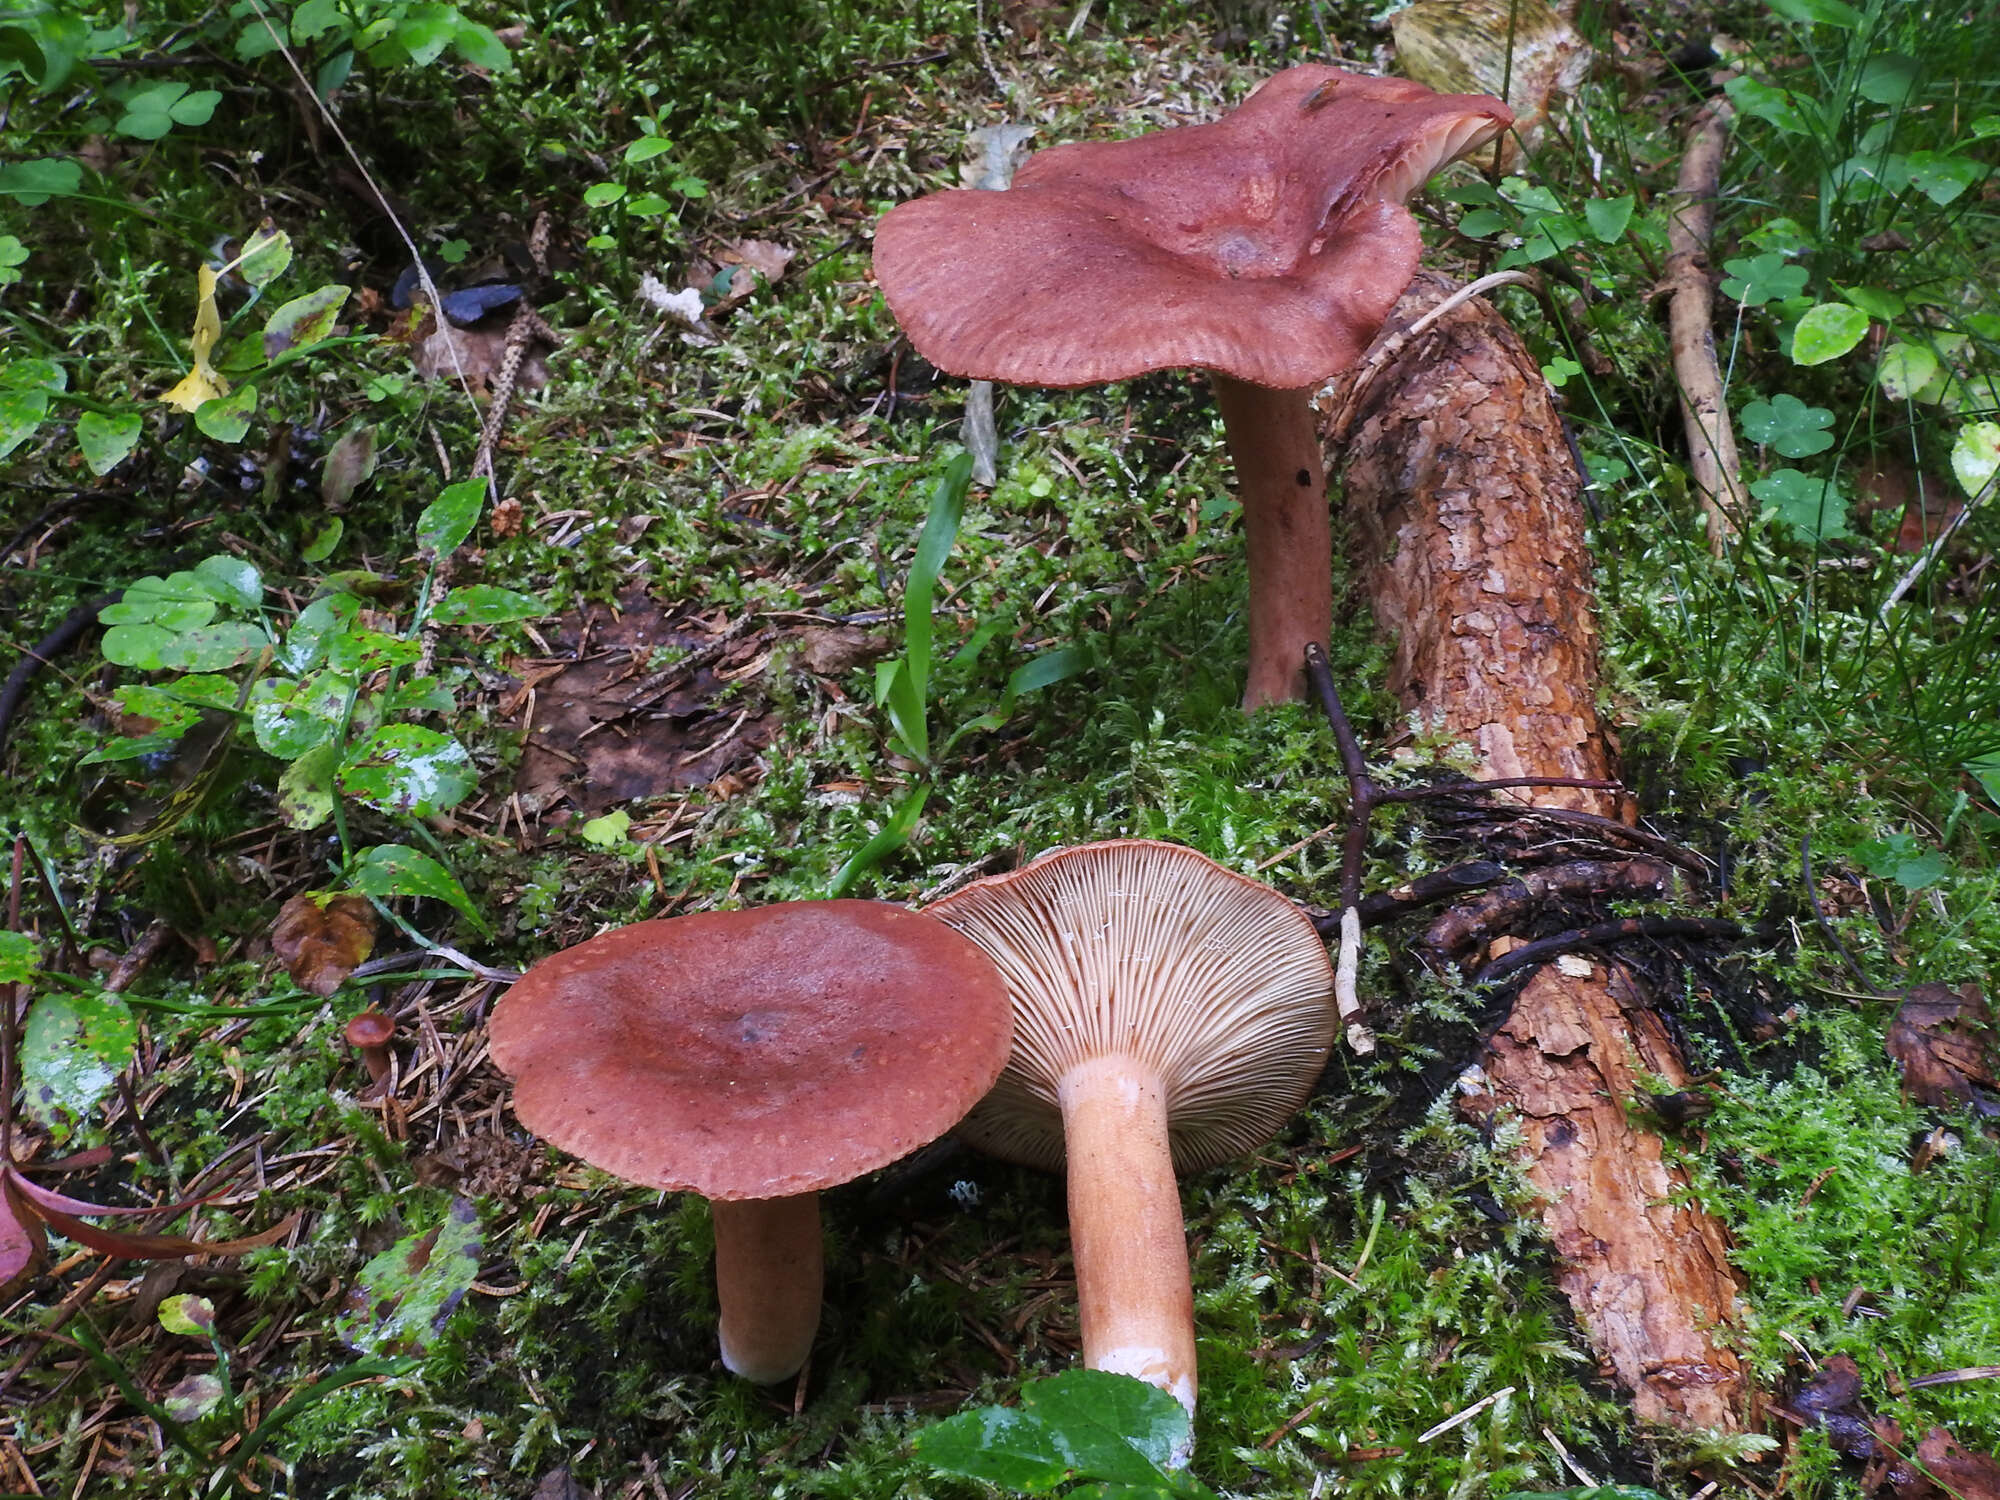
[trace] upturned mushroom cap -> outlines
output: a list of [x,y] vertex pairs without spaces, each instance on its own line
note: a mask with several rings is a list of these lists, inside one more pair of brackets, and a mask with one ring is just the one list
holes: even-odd
[[928,916],[884,903],[849,900],[794,903],[641,922],[597,937],[536,963],[501,999],[490,1022],[490,1055],[514,1081],[515,1114],[538,1136],[630,1182],[725,1200],[781,1197],[833,1186],[893,1161],[948,1130],[996,1079],[1009,1048],[1009,998],[994,965],[974,943]]
[[1421,238],[1405,200],[1445,163],[1496,138],[1513,118],[1492,96],[1439,95],[1416,83],[1307,64],[1276,74],[1222,120],[1123,141],[1061,145],[1030,157],[1005,194],[952,189],[899,205],[877,225],[874,271],[895,315],[923,357],[950,374],[1025,384],[1076,387],[1167,368],[1197,367],[1280,390],[1313,386],[1357,361],[1417,269]]
[[1092,1058],[1121,1052],[1154,1065],[1163,1081],[1174,1165],[1182,1173],[1228,1160],[1267,1140],[1303,1102],[1326,1060],[1336,1024],[1331,963],[1311,922],[1282,895],[1183,846],[1148,840],[1120,840],[1055,850],[1010,873],[980,881],[926,908],[991,954],[1014,998],[1014,1051],[998,1083],[958,1128],[961,1137],[990,1154],[1055,1171],[1064,1161],[1064,1128],[1056,1085],[1070,1069]]

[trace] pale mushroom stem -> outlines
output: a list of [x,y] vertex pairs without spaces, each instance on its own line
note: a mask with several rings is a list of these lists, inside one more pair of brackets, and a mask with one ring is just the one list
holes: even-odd
[[1332,615],[1332,537],[1322,450],[1310,402],[1311,391],[1267,389],[1217,373],[1211,377],[1235,469],[1245,520],[1249,573],[1249,668],[1242,706],[1247,711],[1272,703],[1305,698],[1304,646],[1330,639]]
[[719,1333],[723,1363],[735,1374],[756,1384],[771,1384],[794,1376],[806,1361],[818,1327],[823,1287],[822,1235],[817,1192],[764,1200],[711,1201],[716,1245],[716,1274],[720,1308]]
[[1062,1075],[1057,1090],[1063,1114],[1070,1220],[1085,1365],[1137,1377],[1171,1392],[1192,1414],[1197,1390],[1191,1283],[1181,1208],[1169,1143],[1165,1092],[1157,1068],[1131,1056],[1114,1054],[1081,1062]]

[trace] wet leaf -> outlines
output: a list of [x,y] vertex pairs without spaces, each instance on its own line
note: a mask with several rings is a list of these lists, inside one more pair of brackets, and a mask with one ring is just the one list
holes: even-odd
[[254,385],[244,385],[228,395],[218,394],[192,408],[197,429],[220,443],[234,444],[240,442],[247,433],[255,410],[258,393]]
[[1833,445],[1833,435],[1827,430],[1833,422],[1833,413],[1828,409],[1812,407],[1788,393],[1780,393],[1771,402],[1757,401],[1749,403],[1742,411],[1742,430],[1751,441],[1770,446],[1787,458],[1803,457],[1824,451]]
[[1788,264],[1784,256],[1776,252],[1767,252],[1756,256],[1725,261],[1724,268],[1727,274],[1720,285],[1722,292],[1746,306],[1757,306],[1795,296],[1802,292],[1810,276],[1805,267]]
[[253,287],[262,287],[273,281],[288,268],[292,260],[292,249],[288,234],[275,227],[273,221],[266,218],[245,244],[236,265],[237,272],[247,284]]
[[130,1061],[137,1039],[137,1025],[127,1004],[115,994],[54,992],[41,996],[29,1011],[21,1039],[19,1058],[24,1105],[27,1115],[61,1139],[112,1089],[118,1074]]
[[279,780],[277,803],[279,814],[289,827],[303,831],[319,827],[332,816],[335,802],[334,781],[338,766],[339,746],[329,741],[303,754],[286,767]]
[[1849,535],[1846,523],[1847,501],[1831,483],[1814,478],[1795,469],[1784,468],[1750,485],[1751,494],[1762,504],[1763,514],[1777,521],[1802,541],[1815,544]]
[[11,1295],[19,1282],[36,1271],[46,1246],[46,1237],[41,1222],[25,1204],[18,1204],[11,1179],[0,1181],[0,1295]]
[[1916,891],[1937,884],[1947,872],[1948,867],[1943,855],[1920,842],[1913,834],[1905,832],[1890,835],[1886,838],[1864,841],[1854,846],[1853,853],[1868,873],[1883,879],[1893,879],[1907,890]]
[[916,1453],[940,1471],[1039,1494],[1075,1479],[1100,1480],[1114,1487],[1101,1493],[1201,1497],[1211,1493],[1184,1473],[1167,1472],[1184,1460],[1192,1437],[1188,1414],[1172,1395],[1133,1377],[1092,1370],[1074,1370],[1023,1386],[1021,1408],[989,1407],[955,1416],[916,1435]]
[[1799,320],[1794,333],[1792,359],[1796,364],[1807,366],[1822,364],[1843,356],[1855,347],[1866,334],[1870,323],[1869,315],[1859,308],[1846,303],[1821,303],[1809,309]]
[[31,438],[47,415],[49,396],[47,390],[0,387],[0,458],[3,458]]
[[477,787],[477,775],[468,752],[448,734],[416,725],[394,724],[378,729],[350,752],[337,777],[342,791],[384,811],[425,818],[458,804]]
[[205,673],[222,671],[253,661],[273,644],[260,626],[246,622],[222,622],[179,632],[157,652],[160,665],[184,672]]
[[207,1298],[191,1294],[179,1294],[162,1299],[158,1311],[158,1322],[169,1332],[207,1339],[213,1335],[216,1327],[214,1306]]
[[442,625],[486,625],[538,618],[549,614],[547,603],[537,596],[492,585],[478,584],[454,589],[437,603],[432,617]]
[[1996,472],[2000,470],[2000,422],[1982,421],[1969,424],[1959,433],[1952,452],[1952,466],[1959,483],[1968,495],[1977,495],[1992,481]]
[[415,1355],[424,1352],[477,1276],[482,1242],[476,1212],[470,1200],[455,1197],[443,1222],[424,1233],[407,1236],[363,1266],[334,1326],[342,1339],[362,1353]]
[[374,428],[365,425],[351,429],[335,442],[329,450],[322,471],[320,490],[322,500],[329,508],[337,510],[346,504],[360,484],[372,476],[376,466],[376,446]]
[[271,947],[300,988],[325,997],[334,993],[357,965],[365,961],[373,949],[376,921],[372,905],[363,897],[327,892],[306,892],[289,899],[281,909],[271,932]]
[[261,576],[256,567],[244,560],[223,553],[205,558],[195,565],[192,575],[200,589],[218,602],[246,610],[254,610],[261,604],[263,595]]
[[363,894],[383,899],[397,895],[444,900],[455,907],[483,930],[486,925],[458,880],[438,861],[405,845],[376,845],[361,852],[348,873],[351,888]]
[[348,593],[331,593],[314,600],[300,612],[286,636],[277,658],[279,666],[289,672],[304,673],[320,663],[325,657],[328,640],[344,631],[360,611],[360,600]]
[[1995,1084],[1991,1015],[1979,987],[1970,983],[1956,990],[1942,984],[1922,984],[1908,991],[1885,1040],[1888,1053],[1902,1068],[1904,1090],[1912,1099],[1937,1109],[1972,1101],[1976,1088],[1992,1088]]
[[327,642],[327,663],[331,669],[359,677],[386,668],[408,665],[415,662],[421,653],[419,641],[375,630],[350,628],[333,635]]
[[224,1397],[224,1388],[218,1376],[207,1373],[195,1373],[184,1377],[167,1390],[162,1399],[162,1405],[174,1420],[186,1424],[194,1423],[216,1408]]
[[126,458],[136,446],[143,432],[143,420],[136,411],[111,415],[86,411],[78,419],[76,430],[78,446],[92,474],[98,476],[108,473]]
[[1917,1447],[1915,1456],[1923,1472],[1904,1481],[1892,1470],[1899,1500],[2000,1500],[2000,1461],[1993,1456],[1970,1451],[1957,1442],[1944,1427],[1933,1427]]
[[39,945],[31,934],[0,930],[0,984],[25,983],[31,981],[41,962]]
[[625,839],[631,823],[630,814],[622,809],[615,809],[610,812],[583,822],[578,831],[585,841],[598,848],[613,848]]
[[151,623],[173,632],[205,624],[215,616],[215,601],[191,572],[177,572],[167,577],[149,576],[140,578],[127,585],[120,599],[99,611],[99,621],[108,626]]
[[353,679],[334,672],[317,672],[300,681],[283,678],[267,678],[257,683],[251,693],[251,727],[257,743],[265,752],[290,762],[331,740],[338,732]]
[[1936,355],[1926,347],[1897,341],[1884,349],[1878,362],[1877,380],[1885,395],[1893,401],[1924,400],[1922,393],[1939,374],[1940,366]]
[[475,478],[451,484],[423,510],[418,521],[417,536],[418,544],[439,556],[454,551],[470,533],[483,510],[487,495],[487,479]]
[[281,305],[266,322],[263,333],[263,348],[267,359],[274,359],[288,351],[318,342],[333,335],[339,311],[349,295],[349,288],[336,284],[330,284]]

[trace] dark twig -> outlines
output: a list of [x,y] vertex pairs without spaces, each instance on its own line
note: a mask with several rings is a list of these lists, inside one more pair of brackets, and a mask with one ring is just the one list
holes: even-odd
[[1665,894],[1672,883],[1672,870],[1662,862],[1627,857],[1579,860],[1525,871],[1440,914],[1414,946],[1439,964],[1481,945],[1500,932],[1520,932],[1535,913],[1552,903],[1599,900],[1655,900]]
[[48,661],[69,649],[95,623],[100,610],[122,597],[122,590],[80,603],[52,630],[23,653],[23,657],[0,687],[0,750],[4,750],[14,718],[35,676]]
[[1516,948],[1478,971],[1471,979],[1475,987],[1499,984],[1522,970],[1538,966],[1562,954],[1582,948],[1601,947],[1644,937],[1692,937],[1733,939],[1742,937],[1742,928],[1727,919],[1660,917],[1630,917],[1563,932]]
[[1409,788],[1384,788],[1372,778],[1338,693],[1325,652],[1316,642],[1305,646],[1307,676],[1331,726],[1350,791],[1350,813],[1342,845],[1341,908],[1337,921],[1339,936],[1335,990],[1350,1046],[1359,1054],[1372,1053],[1375,1041],[1361,1020],[1361,1006],[1356,989],[1362,921],[1360,891],[1363,857],[1371,816],[1379,806],[1510,787],[1561,786],[1611,790],[1620,787],[1618,782],[1575,778],[1514,778]]
[[1805,894],[1816,923],[1863,986],[1876,996],[1886,994],[1869,976],[1856,961],[1825,914],[1818,900],[1810,853],[1810,833],[1802,836],[1801,849],[1802,878]]

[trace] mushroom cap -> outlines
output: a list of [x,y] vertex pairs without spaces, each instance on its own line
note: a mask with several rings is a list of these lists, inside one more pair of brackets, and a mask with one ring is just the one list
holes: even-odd
[[514,1109],[523,1124],[546,1140],[630,1182],[728,1200],[789,1196],[839,1184],[895,1160],[949,1130],[997,1077],[1008,1051],[1011,1025],[1006,987],[977,945],[927,915],[884,903],[842,899],[644,921],[599,936],[537,962],[499,1001],[490,1022],[490,1055],[514,1081]]
[[359,1013],[346,1024],[342,1035],[348,1045],[360,1049],[385,1047],[393,1038],[397,1029],[394,1020],[384,1012],[372,1007]]
[[926,908],[992,955],[1014,999],[1014,1050],[997,1084],[959,1127],[960,1136],[989,1154],[1054,1171],[1064,1161],[1063,1122],[1056,1087],[1068,1069],[1093,1057],[1122,1052],[1155,1065],[1164,1087],[1172,1152],[1177,1171],[1195,1170],[1239,1155],[1268,1139],[1303,1102],[1324,1065],[1337,1023],[1332,965],[1313,924],[1282,895],[1183,846],[1148,840],[1119,840],[1055,850],[1010,873],[981,880]]
[[1490,95],[1439,95],[1419,84],[1306,64],[1275,74],[1222,120],[1121,141],[1061,145],[1032,155],[1005,193],[950,189],[899,205],[876,227],[875,272],[892,310],[920,354],[948,374],[1025,384],[1077,387],[1168,368],[1196,367],[1281,390],[1313,386],[1358,360],[1416,270],[1422,243],[1405,200],[1444,164],[1500,135],[1513,116]]

